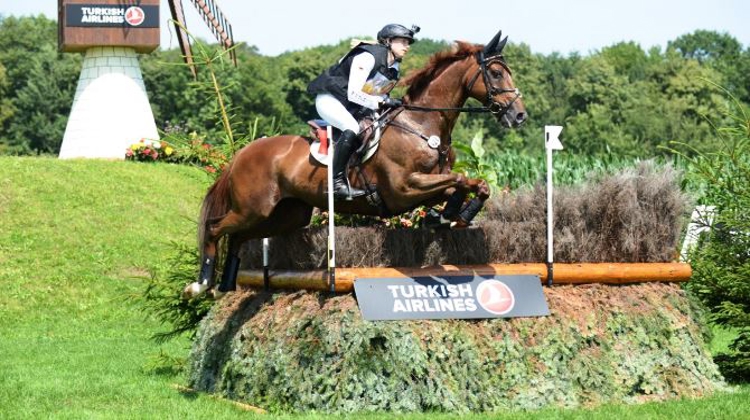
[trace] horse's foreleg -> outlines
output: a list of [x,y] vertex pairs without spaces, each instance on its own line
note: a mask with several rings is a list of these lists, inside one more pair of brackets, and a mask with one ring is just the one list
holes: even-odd
[[[416,173],[408,177],[408,184],[417,194],[422,193],[425,199],[431,198],[438,193],[444,193],[449,189],[454,189],[448,196],[445,208],[440,216],[438,224],[440,225],[455,221],[458,227],[468,226],[473,219],[483,207],[484,203],[490,195],[490,189],[486,181],[481,179],[467,179],[461,175],[456,174],[433,175]],[[464,206],[465,198],[469,192],[474,192],[477,196]]]
[[[428,211],[425,220],[425,226],[429,228],[448,228],[458,217],[467,195],[467,191],[452,188],[445,192],[449,195],[445,205],[441,213],[433,208]],[[451,192],[447,191],[454,190]]]
[[412,173],[407,178],[405,185],[406,189],[405,194],[409,199],[420,203],[437,197],[444,194],[447,189],[451,188],[455,188],[460,191],[466,191],[467,185],[466,186],[467,179],[462,175],[453,173],[447,174],[436,174]]
[[483,207],[485,202],[490,197],[490,190],[489,186],[485,180],[477,179],[469,180],[468,184],[472,185],[472,189],[477,196],[471,200],[461,208],[456,221],[457,221],[457,227],[465,227],[470,225],[472,221]]
[[449,222],[454,220],[458,217],[467,195],[467,191],[461,190],[456,189],[448,198],[445,205],[444,209],[441,214],[442,217],[445,221]]

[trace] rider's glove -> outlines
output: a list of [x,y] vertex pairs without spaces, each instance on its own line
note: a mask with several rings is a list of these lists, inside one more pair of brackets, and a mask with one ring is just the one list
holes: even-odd
[[403,105],[403,101],[400,99],[387,97],[382,103],[380,107],[386,109],[399,107]]

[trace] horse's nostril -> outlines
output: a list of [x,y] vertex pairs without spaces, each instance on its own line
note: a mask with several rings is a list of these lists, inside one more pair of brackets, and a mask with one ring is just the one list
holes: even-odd
[[516,116],[516,122],[519,124],[523,123],[526,119],[527,117],[525,113],[523,112],[519,112]]

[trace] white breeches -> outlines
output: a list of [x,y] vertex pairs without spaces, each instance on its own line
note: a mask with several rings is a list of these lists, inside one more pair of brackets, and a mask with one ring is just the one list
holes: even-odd
[[359,125],[355,118],[348,112],[344,105],[340,102],[332,95],[327,93],[325,93],[316,95],[315,103],[316,109],[321,118],[328,122],[328,123],[342,131],[346,130],[350,130],[355,133],[359,133]]

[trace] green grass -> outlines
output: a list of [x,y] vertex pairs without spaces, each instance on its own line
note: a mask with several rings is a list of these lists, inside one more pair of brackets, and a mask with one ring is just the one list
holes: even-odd
[[[159,345],[149,338],[155,333],[166,329],[128,299],[142,290],[150,269],[160,267],[173,250],[172,242],[193,243],[195,234],[195,220],[201,198],[211,179],[198,169],[178,166],[99,161],[60,161],[56,159],[0,157],[0,360],[0,418],[255,418],[229,402],[201,394],[181,393],[173,386],[184,382],[180,375],[150,371],[151,358],[161,352],[178,358],[185,355],[191,343],[185,338]],[[606,406],[591,410],[550,410],[508,413],[506,418],[680,418],[690,416],[701,418],[750,418],[750,388],[744,387],[733,393],[725,393],[699,400],[628,406]],[[456,418],[453,414],[404,415],[409,419]],[[281,418],[332,418],[320,413]],[[394,418],[391,414],[368,414],[364,418],[379,419]],[[465,418],[486,418],[502,416],[470,415]]]

